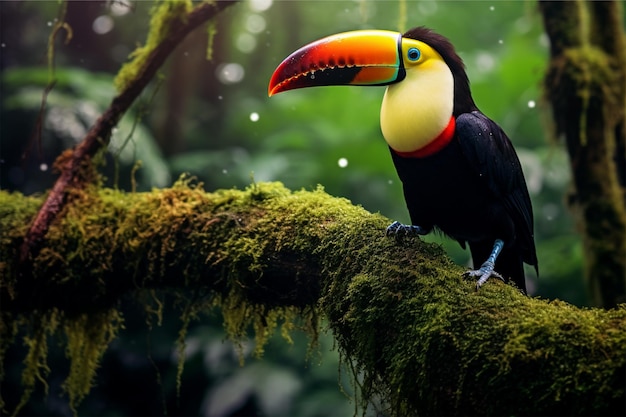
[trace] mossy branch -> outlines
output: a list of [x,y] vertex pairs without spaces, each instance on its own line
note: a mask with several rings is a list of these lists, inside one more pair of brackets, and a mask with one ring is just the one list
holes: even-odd
[[[121,297],[160,289],[187,296],[186,315],[220,305],[230,337],[240,337],[252,325],[261,344],[281,320],[287,330],[296,315],[303,314],[314,331],[317,316],[326,316],[342,354],[358,375],[364,401],[381,394],[392,415],[456,415],[460,414],[533,415],[623,415],[626,378],[626,309],[580,309],[562,302],[525,297],[515,288],[494,279],[477,292],[473,282],[462,278],[463,269],[450,261],[439,246],[412,239],[398,240],[384,236],[388,220],[319,190],[291,192],[279,184],[254,184],[245,191],[229,190],[207,193],[183,180],[172,188],[145,193],[127,193],[94,187],[75,191],[71,204],[49,231],[26,282],[16,275],[20,242],[41,199],[0,192],[0,299],[3,309],[0,325],[1,354],[12,343],[18,329],[27,332],[30,350],[26,363],[30,385],[46,378],[45,335],[55,330],[68,333],[67,341],[76,347],[89,322],[90,340],[101,340],[101,346],[68,349],[72,363],[83,372],[96,370],[93,352],[101,353],[122,322],[115,310]],[[80,401],[90,377],[73,372],[65,387]]]
[[37,215],[33,220],[29,231],[25,234],[19,255],[22,262],[22,273],[27,275],[30,268],[29,257],[36,257],[39,247],[50,225],[65,205],[70,187],[77,187],[93,178],[83,178],[85,171],[89,172],[90,161],[97,153],[108,145],[112,130],[148,84],[173,50],[192,30],[214,17],[225,8],[238,0],[202,2],[193,8],[190,0],[171,0],[163,2],[154,10],[151,28],[146,45],[137,49],[132,56],[133,60],[125,65],[117,76],[116,84],[120,91],[106,110],[89,130],[81,142],[73,149],[60,156],[55,165],[60,172],[60,176],[49,193]]

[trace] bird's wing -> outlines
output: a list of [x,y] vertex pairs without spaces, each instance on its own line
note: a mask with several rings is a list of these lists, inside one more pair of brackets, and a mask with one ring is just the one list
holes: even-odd
[[537,263],[533,234],[533,217],[530,199],[519,160],[511,142],[503,130],[494,122],[479,111],[461,114],[456,119],[456,130],[463,153],[471,166],[476,170],[476,174],[483,178],[493,196],[500,200],[516,226],[517,238],[523,250],[524,261],[536,267]]

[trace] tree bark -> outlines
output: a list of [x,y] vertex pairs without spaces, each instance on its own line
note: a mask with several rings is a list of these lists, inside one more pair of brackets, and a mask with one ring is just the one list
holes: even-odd
[[570,205],[578,218],[585,249],[587,278],[592,295],[598,305],[613,307],[626,301],[626,47],[622,21],[621,1],[577,1],[540,2],[540,7],[551,46],[550,66],[545,80],[545,87],[556,124],[557,135],[564,136],[571,163],[574,191],[570,198]]
[[[388,220],[319,190],[291,192],[279,184],[255,184],[244,191],[230,190],[207,193],[184,180],[172,188],[145,193],[129,193],[93,187],[76,191],[71,204],[50,228],[27,281],[16,275],[20,242],[41,199],[0,192],[0,300],[2,304],[0,353],[5,352],[18,331],[25,332],[33,357],[39,357],[34,373],[45,380],[45,344],[36,333],[68,332],[68,342],[89,330],[89,340],[107,341],[121,328],[117,302],[124,296],[140,297],[155,288],[171,292],[183,299],[185,313],[221,306],[228,331],[236,338],[252,325],[262,342],[281,318],[290,323],[298,313],[312,320],[321,315],[327,318],[344,359],[349,361],[358,379],[363,402],[380,395],[392,415],[592,415],[624,415],[626,365],[626,309],[580,309],[562,302],[525,297],[514,287],[493,279],[477,292],[473,281],[462,278],[463,269],[453,264],[438,246],[413,238],[398,239],[384,236]],[[80,363],[72,377],[86,387],[85,368],[97,369],[97,360],[83,364],[84,347],[69,353],[71,361]]]

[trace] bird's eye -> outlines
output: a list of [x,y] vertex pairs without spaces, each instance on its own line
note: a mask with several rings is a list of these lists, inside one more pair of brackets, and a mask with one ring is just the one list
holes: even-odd
[[407,56],[410,61],[416,61],[420,58],[421,54],[420,50],[414,47],[413,47],[409,49],[407,53]]

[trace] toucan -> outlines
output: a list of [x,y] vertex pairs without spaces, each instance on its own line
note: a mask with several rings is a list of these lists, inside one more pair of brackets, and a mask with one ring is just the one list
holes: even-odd
[[513,281],[521,291],[526,292],[524,262],[534,267],[538,275],[538,264],[534,240],[532,206],[520,162],[511,142],[501,127],[482,113],[474,102],[464,64],[447,38],[426,27],[416,27],[403,34],[384,30],[358,30],[332,35],[303,46],[281,62],[271,76],[268,91],[269,96],[288,90],[314,86],[345,85],[387,86],[380,111],[380,126],[402,185],[411,224],[393,222],[387,229],[387,235],[424,235],[436,229],[459,242],[463,248],[469,246],[475,270],[467,271],[467,275],[477,280],[475,287],[479,288],[491,277]]

